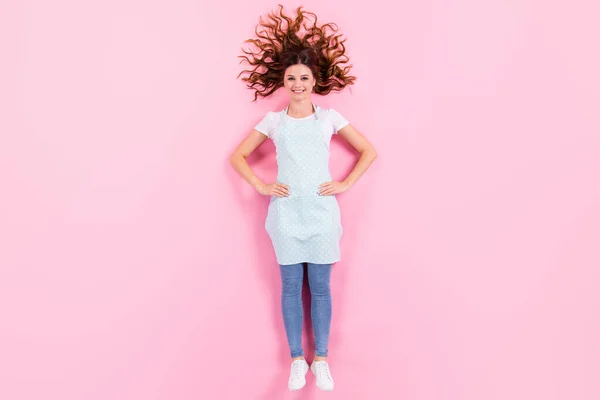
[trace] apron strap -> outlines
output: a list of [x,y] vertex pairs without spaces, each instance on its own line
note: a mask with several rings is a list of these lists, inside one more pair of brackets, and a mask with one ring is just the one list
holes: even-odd
[[[315,117],[318,121],[319,117],[319,112],[318,106],[311,102],[312,107],[315,115]],[[288,115],[289,104],[288,104],[285,109],[285,115]]]

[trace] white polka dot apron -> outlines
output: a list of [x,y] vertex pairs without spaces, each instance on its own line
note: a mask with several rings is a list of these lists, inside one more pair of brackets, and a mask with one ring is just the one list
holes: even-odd
[[334,263],[340,260],[340,252],[339,243],[342,233],[340,209],[335,195],[323,196],[318,195],[319,185],[332,180],[329,169],[329,145],[323,132],[322,121],[319,117],[319,109],[315,108],[314,118],[295,119],[287,115],[287,107],[274,139],[278,168],[277,182],[289,185],[289,196],[285,197],[271,196],[265,227],[271,239],[278,263],[283,265],[307,262],[322,264]]

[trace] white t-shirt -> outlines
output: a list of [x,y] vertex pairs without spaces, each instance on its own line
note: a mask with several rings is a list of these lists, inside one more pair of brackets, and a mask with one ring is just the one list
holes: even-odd
[[[324,134],[327,140],[327,144],[332,135],[336,133],[345,126],[349,124],[348,120],[344,118],[341,114],[333,109],[326,109],[315,105],[315,109],[319,114],[319,118],[323,120]],[[287,109],[275,112],[269,111],[261,121],[253,128],[274,140],[277,134],[277,128],[282,118],[286,117],[285,112],[286,114]],[[302,118],[294,118],[286,116],[295,120],[302,120],[315,119],[315,112],[309,116]]]

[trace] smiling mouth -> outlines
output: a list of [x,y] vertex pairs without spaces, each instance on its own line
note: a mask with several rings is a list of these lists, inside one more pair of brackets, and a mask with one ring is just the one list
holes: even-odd
[[299,93],[303,93],[304,91],[305,90],[300,90],[296,91],[298,90],[293,90],[293,92],[299,94]]

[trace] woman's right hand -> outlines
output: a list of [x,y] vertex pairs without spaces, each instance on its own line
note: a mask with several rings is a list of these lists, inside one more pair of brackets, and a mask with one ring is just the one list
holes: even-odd
[[281,183],[274,183],[272,184],[262,184],[257,187],[257,191],[262,195],[266,195],[282,197],[287,197],[289,194],[289,186]]

